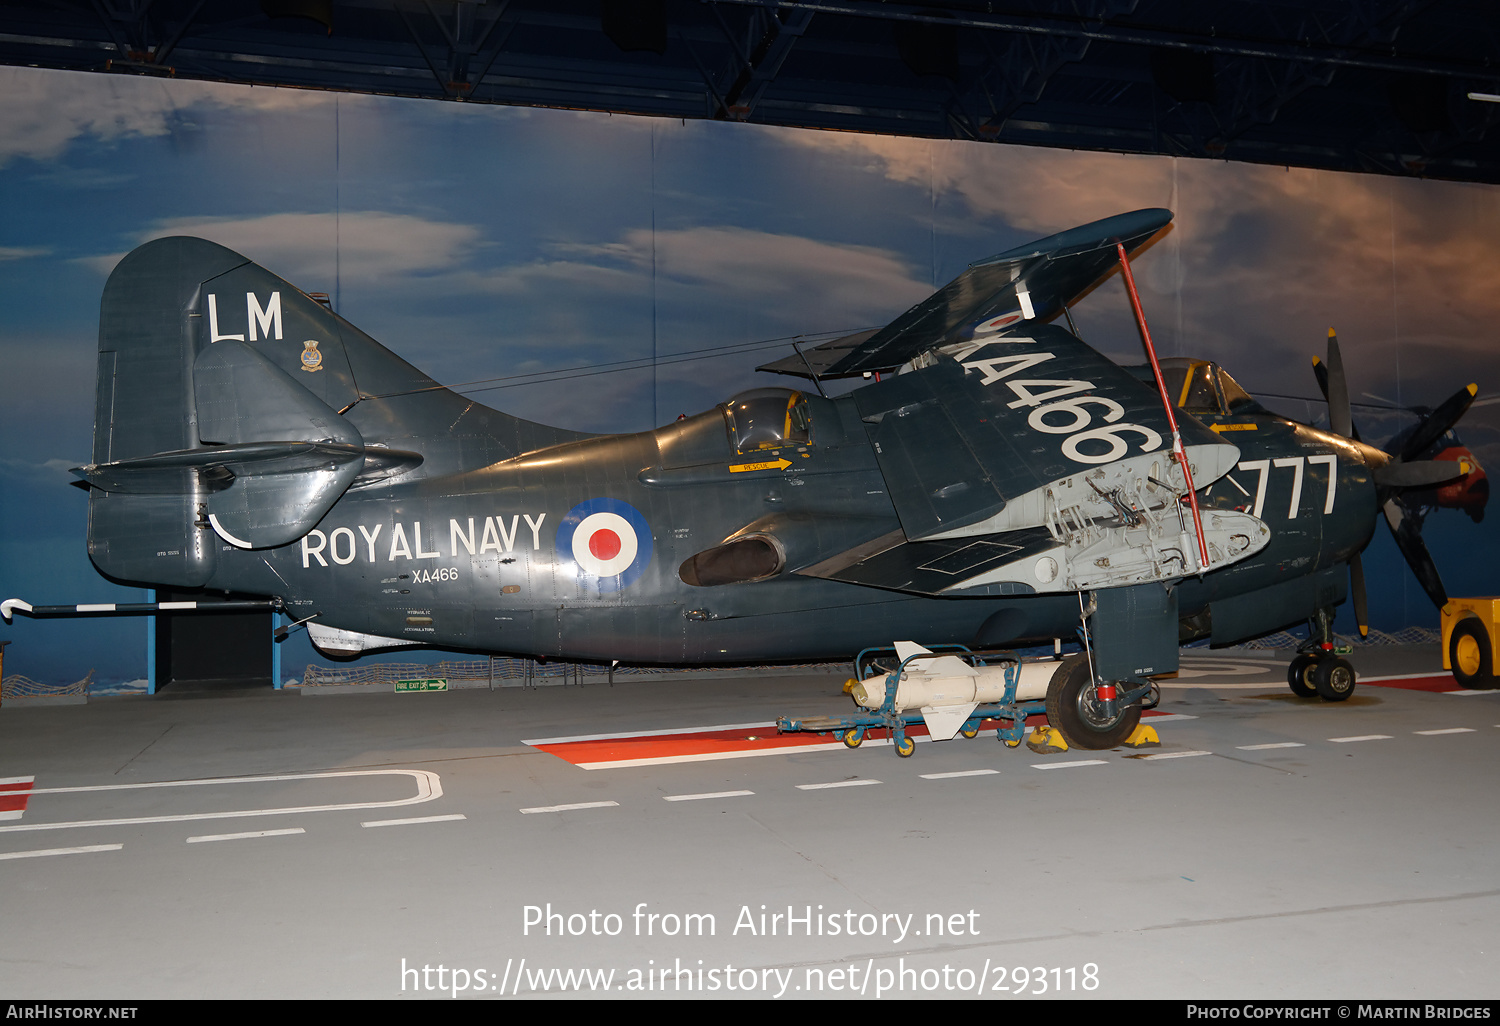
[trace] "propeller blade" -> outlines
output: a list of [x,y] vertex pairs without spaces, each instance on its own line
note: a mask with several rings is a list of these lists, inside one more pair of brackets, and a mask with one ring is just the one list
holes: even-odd
[[1424,454],[1440,437],[1448,432],[1467,411],[1477,395],[1477,385],[1472,383],[1457,392],[1424,418],[1403,445],[1398,455],[1401,460],[1415,460]]
[[1334,328],[1330,328],[1328,334],[1328,388],[1326,396],[1328,402],[1331,431],[1344,437],[1353,437],[1354,433],[1348,388],[1337,338]]
[[1369,632],[1368,619],[1368,608],[1364,575],[1360,556],[1357,552],[1349,563],[1353,609],[1361,638],[1368,637]]
[[1329,328],[1329,360],[1326,364],[1315,355],[1312,360],[1314,373],[1319,387],[1329,407],[1330,421],[1330,431],[1360,441],[1358,429],[1353,423],[1346,379],[1343,370],[1341,355],[1334,330]]
[[1447,602],[1447,596],[1438,571],[1420,534],[1420,519],[1414,516],[1400,503],[1399,499],[1394,498],[1386,501],[1383,510],[1396,542],[1412,571],[1432,601],[1440,610]]
[[1395,461],[1374,469],[1372,476],[1377,484],[1382,486],[1400,488],[1429,487],[1464,476],[1466,472],[1456,460],[1420,460],[1411,463]]

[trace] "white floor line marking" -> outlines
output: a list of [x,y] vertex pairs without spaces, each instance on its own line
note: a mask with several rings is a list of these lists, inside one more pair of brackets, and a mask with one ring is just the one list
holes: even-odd
[[428,770],[390,769],[382,770],[342,771],[245,777],[166,781],[148,783],[51,788],[28,792],[28,797],[38,795],[167,787],[176,787],[390,775],[412,776],[418,791],[413,797],[385,802],[371,802],[159,816],[28,824],[0,827],[0,833],[88,827],[176,822],[348,810],[390,808],[422,803],[441,797],[443,793],[439,775]]
[[1270,743],[1242,746],[1237,746],[1237,750],[1250,751],[1255,751],[1277,749],[1301,747],[1305,747],[1305,743],[1293,742],[1283,742],[1279,743]]
[[1493,690],[1465,689],[1455,690],[1456,691],[1442,692],[1443,694],[1460,696],[1491,695],[1499,693]]
[[1143,761],[1172,759],[1212,755],[1212,751],[1196,750],[1191,751],[1159,753],[1146,755],[1138,757]]
[[365,828],[431,823],[435,822],[458,821],[466,820],[466,816],[462,814],[448,814],[435,816],[371,821],[363,821],[360,825]]
[[1366,741],[1384,739],[1392,739],[1391,735],[1374,734],[1370,735],[1354,736],[1328,738],[1327,741],[1335,743],[1342,743]]
[[671,736],[683,734],[702,733],[735,730],[763,730],[771,727],[772,733],[777,725],[775,721],[662,729],[626,732],[605,733],[522,740],[521,744],[535,746],[586,741],[624,739],[640,737]]
[[619,802],[611,801],[600,801],[559,805],[544,807],[523,808],[519,810],[522,814],[532,814],[557,812],[586,809],[612,807],[618,807]]
[[1168,722],[1196,720],[1198,717],[1194,715],[1177,713],[1168,713],[1159,715],[1149,715],[1142,717],[1153,724]]
[[1391,675],[1366,676],[1360,675],[1357,680],[1368,683],[1452,676],[1449,670],[1438,669],[1421,673],[1411,673]]
[[1094,760],[1078,760],[1059,762],[1040,764],[1032,764],[1033,768],[1042,769],[1068,768],[1073,767],[1097,765],[1106,765],[1106,760],[1092,759]]
[[23,814],[23,810],[8,810],[6,811],[0,811],[0,820],[18,820],[22,818]]
[[[27,783],[34,783],[34,776],[28,775],[26,776],[17,776],[0,778],[0,786]],[[34,792],[28,791],[19,791],[13,793],[20,794],[29,794]]]
[[663,800],[672,802],[715,799],[754,795],[752,790],[734,790],[720,792],[663,796]]
[[290,828],[211,835],[205,835],[191,836],[186,839],[186,843],[196,843],[291,835],[303,834],[307,831],[303,827]]
[[1414,734],[1428,736],[1474,732],[1474,728],[1460,728],[1451,728],[1415,731]]
[[106,851],[120,850],[124,844],[105,844],[101,845],[70,847],[50,849],[0,853],[0,860],[4,860]]
[[920,778],[933,780],[997,774],[1000,772],[994,769],[975,769],[977,770],[959,771],[925,774],[921,774]]
[[881,781],[873,779],[860,779],[858,780],[838,781],[834,782],[810,784],[796,785],[797,789],[806,790],[826,789],[833,788],[861,786],[880,784]]

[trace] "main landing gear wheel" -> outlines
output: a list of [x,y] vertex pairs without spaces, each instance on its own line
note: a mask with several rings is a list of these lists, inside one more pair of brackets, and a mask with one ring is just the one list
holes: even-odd
[[1116,747],[1132,734],[1140,720],[1141,710],[1138,704],[1118,709],[1113,717],[1107,716],[1096,696],[1094,683],[1090,678],[1089,666],[1084,656],[1074,655],[1064,660],[1052,677],[1047,690],[1046,705],[1048,723],[1060,731],[1070,747],[1091,750],[1102,750]]
[[1466,689],[1491,689],[1496,687],[1490,639],[1482,621],[1472,617],[1460,621],[1454,628],[1449,639],[1449,661],[1455,679]]
[[1306,698],[1318,697],[1318,692],[1312,680],[1312,675],[1318,661],[1316,657],[1310,654],[1302,654],[1295,657],[1289,666],[1287,671],[1288,683],[1293,693],[1299,697]]
[[1336,657],[1328,657],[1318,661],[1311,673],[1312,682],[1318,695],[1327,701],[1343,701],[1351,695],[1355,688],[1356,676],[1352,667],[1346,660]]

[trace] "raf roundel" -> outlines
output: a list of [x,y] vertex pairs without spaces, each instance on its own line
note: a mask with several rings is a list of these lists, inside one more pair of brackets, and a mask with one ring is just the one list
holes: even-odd
[[581,576],[596,579],[600,593],[616,591],[627,587],[640,577],[651,557],[652,537],[649,525],[642,514],[630,504],[615,499],[597,498],[578,504],[565,515],[559,526],[556,544],[559,556],[577,563]]

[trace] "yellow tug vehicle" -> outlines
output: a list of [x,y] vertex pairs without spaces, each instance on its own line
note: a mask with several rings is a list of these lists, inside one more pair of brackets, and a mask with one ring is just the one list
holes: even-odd
[[1441,625],[1444,668],[1452,671],[1456,680],[1464,687],[1470,689],[1491,689],[1500,684],[1495,675],[1497,656],[1495,641],[1500,631],[1500,597],[1451,598],[1441,609]]

